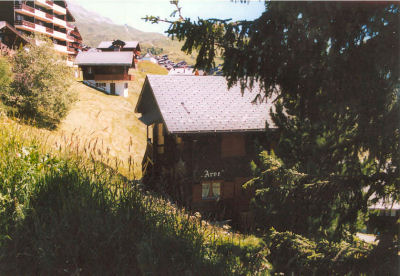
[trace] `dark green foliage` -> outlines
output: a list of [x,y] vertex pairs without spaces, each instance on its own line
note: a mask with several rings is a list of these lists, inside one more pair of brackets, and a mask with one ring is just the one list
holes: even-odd
[[11,66],[10,64],[5,57],[0,56],[0,96],[8,92],[9,86],[12,80],[12,75]]
[[[292,271],[297,275],[358,275],[361,273],[371,273],[375,268],[370,262],[369,258],[371,246],[361,241],[355,241],[351,243],[343,241],[339,243],[322,240],[317,243],[313,241],[291,232],[276,232],[273,228],[266,237],[266,241],[270,250],[269,258],[276,272],[282,272],[289,275]],[[385,256],[381,256],[378,260],[382,261]],[[379,266],[379,263],[372,264]]]
[[[282,170],[292,170],[307,177],[294,181],[290,180],[290,185],[272,190],[283,201],[287,200],[293,203],[290,207],[279,204],[270,212],[285,213],[294,208],[308,212],[307,226],[302,229],[294,228],[290,230],[303,232],[307,229],[312,229],[311,233],[338,239],[347,230],[355,232],[358,215],[367,212],[368,199],[374,194],[378,197],[388,196],[399,201],[400,189],[400,127],[399,54],[400,42],[398,28],[400,21],[398,3],[302,2],[287,2],[267,1],[265,11],[257,20],[234,22],[216,19],[192,21],[183,18],[171,23],[168,34],[185,42],[182,50],[189,52],[195,49],[199,52],[196,67],[211,68],[216,54],[220,50],[224,61],[222,70],[230,84],[240,81],[242,85],[260,85],[265,88],[265,94],[278,93],[273,120],[277,128],[274,135],[280,135],[274,152],[283,162]],[[149,21],[156,22],[161,20],[155,17],[147,17]],[[269,202],[264,201],[265,209],[270,209]],[[300,223],[288,222],[287,228]],[[257,95],[257,100],[263,100],[265,95]],[[263,188],[269,187],[271,183],[264,183]]]

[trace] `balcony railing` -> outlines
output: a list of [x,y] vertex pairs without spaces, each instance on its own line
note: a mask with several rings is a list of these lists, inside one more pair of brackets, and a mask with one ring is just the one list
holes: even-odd
[[53,18],[53,23],[60,26],[65,27],[66,25],[66,21],[55,16]]
[[53,34],[54,36],[60,39],[66,40],[66,34],[55,30],[54,29]]
[[94,79],[94,80],[98,81],[103,80],[122,80],[129,81],[133,80],[133,76],[132,75],[124,74],[95,74]]
[[66,26],[67,24],[67,28],[68,27],[72,29],[76,28],[75,27],[74,25],[67,22]]
[[15,25],[22,25],[30,28],[35,29],[35,24],[31,22],[23,20],[16,20],[15,23]]
[[53,4],[53,11],[56,13],[64,15],[66,14],[66,9],[63,7],[56,4]]
[[67,53],[67,46],[56,44],[54,44],[54,48],[58,51],[65,53]]
[[68,40],[74,41],[74,37],[70,35],[65,36],[68,38],[66,39],[70,39]]
[[48,3],[48,5],[53,6],[53,1],[47,0],[45,1],[47,5]]
[[46,32],[52,34],[53,34],[53,29],[48,27],[46,27]]
[[46,18],[51,19],[53,19],[53,15],[47,13],[45,14]]
[[15,9],[20,9],[25,10],[31,13],[34,13],[35,11],[35,9],[34,8],[29,6],[25,4],[14,4]]

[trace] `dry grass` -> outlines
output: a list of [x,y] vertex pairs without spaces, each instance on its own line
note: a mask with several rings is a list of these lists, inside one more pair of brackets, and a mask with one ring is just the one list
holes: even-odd
[[105,159],[120,160],[119,171],[126,175],[128,174],[129,160],[133,160],[135,177],[140,179],[141,175],[141,165],[146,145],[146,127],[138,119],[141,115],[134,112],[135,107],[147,74],[167,74],[168,72],[164,67],[148,62],[141,62],[137,64],[137,69],[132,69],[130,73],[134,75],[134,81],[129,82],[129,97],[125,98],[121,97],[108,95],[86,86],[81,83],[76,83],[73,88],[78,94],[79,99],[67,116],[62,122],[57,132],[59,136],[69,136],[74,135],[81,138],[79,140],[85,143],[98,140],[98,145],[101,146],[102,153],[108,153]]
[[141,170],[140,166],[145,148],[146,136],[145,138],[146,128],[138,119],[138,114],[134,113],[134,106],[133,102],[122,97],[108,95],[86,86],[81,83],[76,83],[73,88],[78,93],[78,100],[73,107],[67,116],[62,122],[57,131],[58,136],[77,136],[83,144],[97,141],[100,151],[107,154],[107,158],[113,159],[118,158],[121,162],[121,173],[125,173],[128,166],[127,160],[132,157],[136,165],[135,166],[135,173],[137,177],[140,177]]

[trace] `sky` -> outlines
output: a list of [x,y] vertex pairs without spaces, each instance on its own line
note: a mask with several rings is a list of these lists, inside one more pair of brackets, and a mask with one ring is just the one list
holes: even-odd
[[[109,18],[117,24],[126,24],[142,31],[163,33],[169,26],[167,23],[152,24],[140,19],[148,15],[160,16],[160,18],[168,18],[174,9],[169,0],[78,0],[72,0],[88,10],[93,11],[101,15]],[[191,19],[204,18],[213,18],[226,19],[231,18],[234,20],[251,20],[259,17],[264,10],[264,1],[253,0],[248,3],[233,2],[229,0],[180,0],[180,5],[182,8],[182,15]]]

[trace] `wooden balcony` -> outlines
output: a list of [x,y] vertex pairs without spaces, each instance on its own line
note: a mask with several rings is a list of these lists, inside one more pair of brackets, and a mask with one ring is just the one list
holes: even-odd
[[20,25],[34,29],[35,29],[35,24],[31,22],[24,20],[16,20],[15,23],[15,25]]
[[71,47],[67,47],[67,51],[74,54],[77,54],[77,50],[75,48]]
[[27,11],[33,14],[35,13],[35,9],[34,8],[29,6],[25,4],[14,4],[14,7],[15,9]]
[[107,80],[118,80],[131,81],[133,80],[133,76],[132,75],[124,74],[95,74],[94,79],[94,80],[98,81]]

